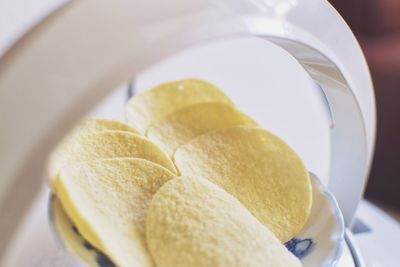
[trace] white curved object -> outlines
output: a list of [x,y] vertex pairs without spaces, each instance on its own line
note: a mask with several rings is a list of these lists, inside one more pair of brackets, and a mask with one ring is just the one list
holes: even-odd
[[335,194],[348,225],[351,220],[363,191],[372,155],[375,136],[375,104],[372,85],[366,63],[356,40],[342,19],[327,2],[319,0],[232,0],[220,1],[210,0],[174,1],[144,0],[129,1],[123,0],[87,0],[71,2],[57,11],[30,32],[5,54],[0,63],[0,171],[0,256],[3,254],[30,202],[38,191],[46,158],[55,144],[78,119],[105,96],[112,88],[134,76],[138,71],[170,54],[197,44],[221,38],[252,35],[271,41],[291,53],[325,92],[334,118],[331,135],[332,143],[330,190]]

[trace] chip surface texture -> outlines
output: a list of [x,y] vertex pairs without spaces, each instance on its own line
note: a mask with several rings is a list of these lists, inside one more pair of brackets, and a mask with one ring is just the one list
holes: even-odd
[[129,124],[143,133],[146,133],[149,126],[155,122],[160,120],[174,111],[186,106],[196,103],[214,101],[219,101],[234,105],[231,101],[221,90],[211,83],[195,79],[187,79],[163,84],[134,96],[129,100],[126,110],[126,118]]
[[145,137],[125,131],[86,131],[68,137],[53,154],[50,158],[48,169],[48,174],[51,185],[54,179],[61,168],[67,165],[82,162],[88,160],[121,157],[127,157],[142,158],[151,161],[164,167],[175,173],[177,173],[173,163],[167,155],[157,146]]
[[184,144],[196,137],[200,135],[214,130],[236,126],[245,125],[257,126],[256,122],[233,106],[222,102],[202,102],[185,107],[174,112],[163,119],[153,124],[148,130],[147,135],[149,139],[153,141],[166,151],[166,153],[172,156],[175,151],[179,146]]
[[86,118],[81,121],[76,129],[78,131],[103,131],[107,130],[124,131],[130,132],[134,133],[139,134],[139,131],[133,128],[129,125],[122,122],[116,120],[97,118]]
[[286,249],[273,234],[252,215],[238,200],[216,185],[204,178],[177,177],[163,185],[153,198],[150,204],[146,221],[146,235],[149,248],[157,267],[293,267],[301,266],[300,261]]
[[193,177],[206,177],[237,198],[253,215],[270,229],[282,242],[286,242],[298,234],[305,224],[311,211],[312,197],[312,191],[310,179],[307,170],[298,156],[284,141],[272,134],[258,127],[246,126],[241,126],[218,130],[199,136],[188,143],[178,148],[174,156],[176,166],[181,175]]
[[110,257],[117,266],[126,267],[154,267],[153,262],[147,247],[145,235],[145,218],[150,200],[160,187],[166,182],[176,176],[165,168],[144,159],[124,158],[96,160],[67,166],[62,168],[55,182],[55,192],[69,218],[73,221],[82,236],[98,249]]

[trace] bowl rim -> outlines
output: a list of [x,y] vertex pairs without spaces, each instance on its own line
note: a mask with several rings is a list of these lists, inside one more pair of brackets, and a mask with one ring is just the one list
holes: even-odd
[[336,248],[333,254],[331,262],[329,262],[324,266],[331,267],[336,266],[343,253],[344,246],[345,240],[345,227],[344,218],[338,203],[335,197],[323,183],[319,177],[313,173],[309,171],[310,178],[314,180],[322,193],[326,196],[329,202],[335,218],[336,222],[336,226],[338,233],[337,233],[339,237],[335,240]]

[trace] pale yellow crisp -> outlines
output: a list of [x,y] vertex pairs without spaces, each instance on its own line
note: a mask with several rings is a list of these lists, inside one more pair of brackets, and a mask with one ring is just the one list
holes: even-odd
[[300,261],[286,249],[267,227],[260,223],[238,200],[216,185],[204,178],[177,177],[163,185],[151,200],[146,219],[146,236],[149,249],[157,267],[301,267]]
[[88,266],[93,267],[99,267],[95,256],[96,252],[92,250],[89,250],[84,246],[81,245],[86,241],[82,236],[76,234],[73,223],[64,210],[58,198],[53,196],[54,197],[50,200],[51,210],[51,220],[53,220],[53,226],[55,227],[57,234],[61,237],[63,244],[67,251],[71,252],[75,256],[83,260]]
[[101,131],[110,130],[125,131],[134,133],[139,134],[139,131],[135,129],[131,126],[122,122],[116,120],[97,118],[86,118],[79,123],[75,130],[76,131]]
[[207,133],[178,148],[174,156],[174,160],[179,172],[185,176],[197,176],[206,177],[223,188],[234,196],[247,207],[252,214],[264,224],[283,242],[290,240],[300,231],[305,224],[310,213],[312,201],[312,189],[308,173],[300,158],[286,143],[276,136],[258,127],[246,126],[238,126]]
[[55,155],[59,154],[63,154],[63,150],[67,149],[68,145],[72,140],[76,140],[80,134],[86,134],[90,132],[101,131],[124,131],[136,134],[140,134],[138,130],[135,129],[129,125],[119,121],[115,120],[99,118],[86,118],[81,120],[77,126],[72,130],[56,148],[50,160],[47,171],[47,179],[51,187],[52,186],[54,178],[59,167],[58,166],[56,171],[52,165],[57,165],[59,161]]
[[242,125],[257,125],[256,122],[238,110],[232,105],[221,102],[204,102],[187,106],[172,113],[163,119],[155,123],[148,129],[147,134],[148,138],[153,141],[163,149],[168,154],[172,156],[175,151],[179,146],[188,142],[194,138],[202,134],[218,129]]
[[174,111],[191,104],[202,102],[219,101],[232,104],[231,100],[219,89],[214,85],[204,81],[193,79],[187,79],[163,84],[135,96],[128,103],[126,110],[126,116],[128,123],[141,132],[145,133],[150,125],[166,116]]
[[145,218],[150,200],[160,187],[167,181],[173,178],[174,174],[165,168],[143,159],[126,158],[104,159],[69,165],[61,169],[55,183],[55,192],[68,216],[74,223],[83,237],[105,254],[119,267],[150,267],[154,266],[152,259],[148,251],[145,238]]
[[118,157],[127,157],[142,158],[151,161],[164,167],[175,173],[176,170],[172,161],[159,147],[145,137],[125,131],[83,131],[78,134],[73,134],[65,140],[50,158],[48,168],[48,175],[50,179],[50,184],[52,184],[58,172],[63,166],[81,162],[87,160]]

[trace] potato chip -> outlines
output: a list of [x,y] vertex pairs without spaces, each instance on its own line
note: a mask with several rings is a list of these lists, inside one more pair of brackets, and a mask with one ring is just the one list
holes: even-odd
[[300,231],[306,222],[311,210],[312,198],[311,184],[308,173],[301,160],[293,150],[283,141],[274,135],[258,127],[246,126],[235,127],[219,130],[202,135],[177,149],[174,158],[176,166],[181,174],[185,176],[199,176],[206,177],[223,188],[242,202],[256,218],[264,224],[283,242],[288,241]]
[[[99,118],[85,118],[70,132],[58,146],[53,153],[53,155],[63,153],[62,150],[66,150],[69,142],[68,140],[73,140],[78,138],[77,136],[80,134],[96,131],[106,131],[110,130],[132,132],[130,133],[139,134],[139,131],[138,131],[129,125],[116,120],[105,119]],[[47,177],[49,184],[51,185],[56,174],[51,168],[48,170]],[[55,156],[52,157],[55,159],[50,159],[51,162],[50,165],[57,164],[56,161]]]
[[173,163],[168,156],[158,147],[152,142],[144,137],[129,132],[119,131],[100,131],[96,132],[84,131],[80,133],[72,135],[63,142],[50,158],[49,167],[49,173],[50,183],[52,183],[58,172],[65,165],[77,163],[87,160],[118,157],[127,157],[142,158],[151,161],[164,167],[175,173],[177,173]]
[[97,118],[89,118],[82,120],[78,125],[77,130],[80,131],[101,131],[110,130],[125,131],[134,133],[139,134],[139,131],[133,128],[129,125],[116,120],[105,119]]
[[200,102],[219,101],[232,104],[231,100],[219,89],[215,86],[207,82],[193,79],[187,79],[163,84],[152,89],[139,94],[135,96],[129,101],[126,112],[126,116],[128,123],[141,132],[145,133],[150,125],[163,118],[167,115],[185,106]]
[[249,125],[256,126],[256,122],[238,110],[234,106],[220,102],[205,102],[187,106],[172,113],[163,119],[155,123],[148,129],[147,134],[148,138],[157,144],[168,154],[172,156],[175,151],[179,146],[188,142],[194,138],[202,134],[218,129],[242,125]]
[[155,195],[149,205],[146,221],[146,231],[147,243],[157,267],[276,267],[282,267],[301,266],[300,261],[286,249],[267,227],[260,223],[238,200],[216,185],[202,178],[178,177],[164,184]]
[[[62,240],[62,244],[64,248],[74,256],[79,258],[89,266],[93,267],[97,266],[96,255],[97,251],[89,250],[87,248],[87,244],[84,246],[81,245],[86,242],[87,242],[81,235],[76,232],[77,231],[76,227],[68,216],[64,210],[61,203],[58,198],[53,195],[49,201],[49,205],[51,205],[49,212],[50,222],[54,228],[58,236]],[[66,259],[69,263],[73,264],[72,259],[70,260]],[[66,263],[67,267],[69,265]]]
[[105,254],[118,266],[137,266],[150,267],[154,266],[146,245],[145,232],[145,218],[150,200],[162,184],[174,177],[173,173],[158,165],[143,159],[124,158],[89,161],[77,164],[69,165],[61,169],[55,183],[56,194],[68,216],[74,223],[83,237]]

